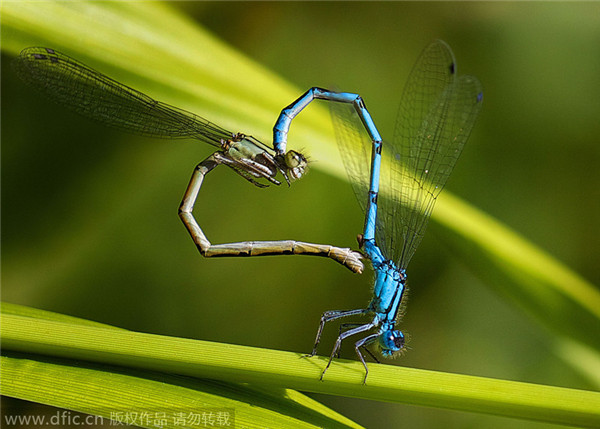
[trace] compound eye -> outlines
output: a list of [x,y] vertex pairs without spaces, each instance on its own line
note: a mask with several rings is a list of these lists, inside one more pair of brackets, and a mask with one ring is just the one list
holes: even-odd
[[405,341],[404,335],[402,332],[398,331],[394,331],[394,334],[392,339],[393,341],[394,346],[398,351],[400,350],[404,347]]
[[291,150],[285,154],[285,162],[288,168],[292,169],[306,166],[306,158],[301,154],[295,151]]
[[288,174],[295,180],[303,176],[306,170],[307,166],[307,161],[305,157],[301,154],[295,151],[289,150],[285,155],[285,162]]
[[404,334],[401,331],[395,330],[391,331],[386,331],[381,335],[380,340],[381,351],[384,356],[390,356],[397,352],[401,351],[404,348],[405,340]]

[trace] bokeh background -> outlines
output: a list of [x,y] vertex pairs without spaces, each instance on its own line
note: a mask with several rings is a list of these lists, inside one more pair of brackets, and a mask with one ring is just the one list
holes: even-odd
[[[324,310],[359,308],[369,301],[372,274],[355,275],[326,259],[303,257],[274,257],[239,259],[202,259],[177,216],[177,209],[194,166],[211,152],[209,147],[192,142],[155,140],[123,134],[87,120],[37,96],[11,73],[9,55],[2,56],[2,299],[140,331],[301,352],[310,352],[320,315]],[[334,86],[363,95],[384,137],[392,135],[402,85],[421,50],[434,38],[445,39],[455,51],[459,73],[476,74],[485,88],[482,114],[446,189],[496,218],[592,282],[599,284],[600,201],[600,3],[462,3],[376,2],[290,3],[184,2],[172,4],[227,43],[298,87],[298,95],[311,86]],[[587,381],[552,353],[552,335],[477,277],[466,262],[452,255],[433,221],[409,268],[409,307],[401,327],[411,335],[411,350],[393,364],[444,371],[579,388],[592,388]],[[196,207],[196,216],[212,243],[258,239],[293,239],[355,247],[355,237],[362,227],[362,217],[349,184],[323,171],[315,158],[310,175],[290,187],[255,189],[224,167],[209,174]],[[471,414],[316,395],[317,399],[369,428],[410,427],[546,427],[542,424]],[[325,355],[336,336],[331,328],[322,342]],[[270,129],[250,133],[268,138]],[[353,350],[345,347],[343,355],[353,359]]]

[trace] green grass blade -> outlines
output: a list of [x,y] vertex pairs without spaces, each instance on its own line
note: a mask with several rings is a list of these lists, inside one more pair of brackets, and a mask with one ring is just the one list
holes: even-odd
[[89,364],[34,355],[26,356],[9,352],[0,358],[3,395],[76,411],[142,427],[154,428],[160,420],[165,428],[184,427],[202,427],[199,423],[211,413],[216,427],[226,426],[226,418],[231,427],[261,428],[270,427],[276,428],[360,427],[351,423],[346,425],[322,415],[294,399],[295,392],[284,389],[273,389],[268,393],[264,390],[229,383],[119,368],[98,364]]
[[78,325],[92,326],[104,328],[122,329],[114,326],[93,321],[76,317],[54,312],[39,309],[27,306],[5,302],[0,302],[0,313],[3,315],[10,315],[24,317],[50,321],[61,322]]
[[[307,89],[296,88],[281,78],[225,44],[164,3],[140,4],[133,2],[12,2],[3,4],[3,51],[16,55],[26,46],[47,46],[62,51],[71,56],[165,102],[193,111],[228,129],[245,132],[268,142],[271,138],[274,122],[280,110]],[[342,166],[338,163],[337,147],[322,144],[323,134],[332,133],[327,109],[321,106],[302,113],[309,123],[294,123],[294,146],[306,147],[319,161],[317,168],[329,169],[334,165],[340,177],[344,174]]]
[[560,334],[555,347],[560,348],[560,343],[566,338],[580,342],[600,352],[600,337],[597,332],[600,327],[600,290],[548,254],[525,239],[497,220],[473,207],[450,194],[444,194],[435,212],[435,220],[445,228],[436,228],[440,234],[446,237],[446,241],[478,275],[496,287],[499,294],[507,296],[518,306],[554,332]]
[[[171,375],[113,367],[64,359],[58,359],[30,354],[8,352],[4,349],[2,364],[3,395],[109,418],[116,412],[121,414],[146,411],[150,413],[166,412],[170,417],[177,411],[189,413],[204,407],[205,411],[234,410],[236,422],[251,427],[323,427],[356,428],[360,426],[330,409],[298,392],[286,388],[250,386],[232,383],[176,377]],[[70,316],[8,303],[1,303],[2,314],[31,319],[64,323],[72,325],[87,326],[126,332],[120,328]]]
[[2,314],[2,348],[23,353],[33,353],[189,376],[247,383],[391,402],[396,402],[499,415],[549,422],[591,427],[600,424],[600,393],[547,386],[375,364],[371,364],[368,385],[362,385],[364,371],[360,362],[337,360],[331,367],[324,382],[319,382],[319,376],[328,359],[321,357],[306,359],[295,353],[200,341],[61,322],[57,322],[7,314]]

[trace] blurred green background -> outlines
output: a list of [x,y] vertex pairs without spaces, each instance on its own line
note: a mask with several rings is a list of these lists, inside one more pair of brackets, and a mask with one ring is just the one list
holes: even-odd
[[[194,166],[211,152],[209,147],[192,142],[154,140],[123,134],[87,120],[36,95],[12,74],[9,56],[2,56],[2,299],[141,331],[302,352],[310,351],[320,315],[325,310],[358,308],[368,303],[372,274],[355,275],[326,259],[303,257],[275,257],[240,259],[202,259],[177,216],[177,209]],[[401,89],[419,52],[433,39],[442,38],[454,49],[460,73],[476,74],[485,88],[482,114],[446,189],[505,223],[593,283],[599,284],[600,202],[600,3],[330,3],[184,2],[172,4],[221,39],[299,88],[298,95],[311,86],[334,86],[362,94],[384,137],[392,135]],[[393,363],[414,367],[579,388],[593,388],[552,353],[551,334],[476,277],[464,262],[452,256],[434,221],[409,268],[409,307],[401,327],[412,336],[409,353]],[[216,169],[206,180],[194,213],[212,243],[247,240],[292,239],[355,247],[355,236],[362,228],[362,217],[349,184],[323,172],[316,158],[309,175],[289,188],[254,189],[226,168]],[[542,427],[546,425],[486,416],[313,395],[326,404],[369,428],[406,426],[433,427]],[[335,337],[335,328],[325,333],[321,354],[326,354]],[[269,141],[270,130],[243,130]],[[343,356],[353,358],[352,348],[345,348]]]

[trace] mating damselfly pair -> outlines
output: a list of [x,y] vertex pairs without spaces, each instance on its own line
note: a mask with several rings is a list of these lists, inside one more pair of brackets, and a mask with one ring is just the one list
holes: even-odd
[[49,48],[26,48],[16,62],[16,69],[21,77],[50,97],[84,115],[121,129],[152,137],[196,138],[220,149],[196,166],[180,207],[180,216],[203,256],[250,256],[284,254],[310,254],[330,257],[356,272],[362,272],[362,254],[348,249],[295,241],[247,242],[214,245],[210,243],[195,220],[192,211],[205,176],[218,165],[226,165],[256,186],[265,186],[260,179],[279,186],[278,173],[288,182],[301,178],[307,167],[306,157],[295,151],[286,151],[288,131],[293,118],[314,99],[329,99],[342,158],[361,207],[366,213],[364,230],[359,237],[360,246],[371,261],[375,272],[375,283],[372,300],[367,308],[345,311],[328,311],[323,314],[311,356],[315,355],[326,322],[349,316],[373,315],[371,322],[360,324],[343,324],[322,378],[345,338],[373,331],[355,343],[355,350],[365,369],[365,382],[369,371],[360,349],[375,357],[366,347],[375,343],[385,357],[404,349],[404,334],[394,328],[399,316],[406,283],[406,268],[422,237],[435,202],[463,148],[481,106],[482,96],[480,84],[475,77],[457,75],[454,57],[448,45],[437,40],[426,48],[412,70],[402,95],[394,139],[390,144],[384,143],[360,95],[313,88],[282,111],[274,127],[272,148],[243,133],[232,133],[196,115],[155,100],[90,68],[67,56]]

